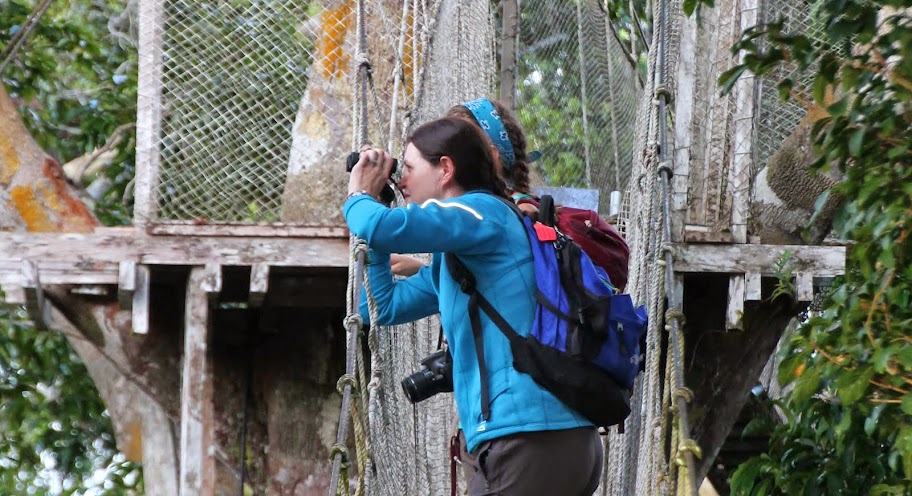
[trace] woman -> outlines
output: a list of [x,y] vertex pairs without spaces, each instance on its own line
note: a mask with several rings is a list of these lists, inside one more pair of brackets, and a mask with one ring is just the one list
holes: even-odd
[[[481,315],[483,357],[490,400],[485,417],[480,400],[481,375],[467,309],[467,298],[446,270],[443,253],[454,253],[477,278],[477,287],[521,335],[529,332],[536,304],[532,258],[525,232],[512,210],[494,195],[504,195],[490,148],[479,127],[458,118],[445,118],[422,125],[410,136],[404,157],[404,172],[399,184],[409,206],[390,209],[376,201],[393,163],[386,151],[366,150],[352,172],[344,212],[350,230],[370,245],[368,276],[379,308],[378,323],[392,326],[438,313],[453,357],[453,385],[457,408],[476,473],[469,483],[469,495],[590,495],[597,488],[601,467],[602,447],[595,427],[525,375],[514,370],[509,343],[485,315]],[[433,261],[410,278],[393,281],[388,253],[402,253],[433,252]]]
[[[481,127],[490,143],[498,175],[506,184],[508,193],[514,201],[533,198],[530,193],[530,163],[539,157],[541,152],[527,150],[527,138],[513,112],[498,101],[480,98],[454,106],[447,111],[446,117],[461,118]],[[407,276],[415,274],[425,264],[421,260],[411,257],[393,254],[391,259],[393,274]],[[519,208],[531,215],[537,214],[537,208],[530,203],[518,203]]]

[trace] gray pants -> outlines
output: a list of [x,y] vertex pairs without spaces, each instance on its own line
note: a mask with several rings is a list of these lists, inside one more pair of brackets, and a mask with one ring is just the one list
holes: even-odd
[[563,430],[522,433],[503,437],[481,443],[473,454],[463,453],[463,467],[469,496],[589,496],[598,488],[603,461],[603,449],[596,427]]

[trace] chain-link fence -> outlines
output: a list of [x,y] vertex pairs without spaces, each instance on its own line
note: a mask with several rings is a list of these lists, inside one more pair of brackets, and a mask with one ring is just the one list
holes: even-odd
[[[801,101],[812,102],[811,89],[813,70],[801,74],[794,63],[785,63],[761,79],[756,146],[758,168],[764,167],[772,156],[807,113],[807,109]],[[762,15],[763,22],[782,22],[784,32],[797,32],[810,36],[813,41],[821,38],[823,26],[819,21],[815,24],[813,20],[811,2],[791,2],[784,0],[765,0]],[[778,89],[778,82],[785,79],[793,81],[792,92],[793,98],[783,102]]]
[[600,190],[600,213],[607,214],[610,191],[625,189],[629,177],[634,149],[635,116],[642,84],[634,67],[635,55],[625,55],[626,49],[620,44],[606,13],[597,1],[555,2],[544,0],[522,1],[519,57],[517,113],[528,135],[532,149],[538,149],[544,154],[535,168],[546,185],[591,188]]
[[159,213],[160,219],[269,222],[277,219],[289,152],[289,135],[299,99],[303,93],[314,56],[313,40],[300,30],[300,20],[306,18],[308,3],[291,1],[219,2],[168,0],[164,10],[163,68]]

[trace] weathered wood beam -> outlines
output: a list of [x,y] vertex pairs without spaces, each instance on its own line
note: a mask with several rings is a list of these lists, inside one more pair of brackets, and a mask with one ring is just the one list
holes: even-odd
[[180,460],[179,495],[210,495],[215,493],[215,466],[212,448],[214,441],[214,419],[212,363],[210,357],[210,321],[209,298],[205,287],[208,274],[204,267],[193,267],[187,285],[184,339],[184,353],[182,370]]
[[135,265],[135,284],[132,302],[132,314],[133,332],[137,334],[147,335],[149,331],[150,305],[150,268],[146,265]]
[[137,271],[135,262],[131,261],[124,261],[119,263],[118,272],[118,300],[120,307],[125,310],[132,310],[133,297],[136,287]]
[[17,256],[22,257],[28,253],[28,259],[36,264],[37,268],[41,275],[41,282],[46,285],[61,284],[79,284],[94,285],[113,284],[117,282],[117,265],[113,263],[88,263],[77,261],[56,261],[32,258],[31,253],[25,252],[0,254],[0,284],[22,285],[23,281],[21,259],[12,258]]
[[745,274],[736,274],[729,276],[728,297],[726,309],[726,330],[743,330],[742,320],[744,311],[745,293]]
[[813,278],[814,274],[810,272],[801,271],[796,273],[795,277],[796,279],[796,300],[800,302],[811,302],[813,299]]
[[745,301],[759,301],[761,298],[761,275],[757,272],[747,272],[745,275]]
[[152,222],[157,218],[160,163],[160,139],[162,108],[161,94],[163,70],[163,44],[165,11],[164,0],[151,0],[140,3],[138,35],[138,59],[147,62],[140,64],[138,75],[137,115],[136,138],[136,171],[134,187],[135,194],[134,213],[134,225],[143,226]]
[[690,193],[688,186],[691,162],[691,148],[693,144],[694,91],[696,83],[697,25],[695,19],[685,18],[681,19],[678,58],[674,106],[674,168],[672,205],[673,213],[672,240],[681,241],[684,235],[684,228],[688,206],[688,197]]
[[36,328],[40,330],[47,330],[46,317],[48,309],[46,305],[43,291],[41,284],[37,263],[31,260],[26,260],[22,262],[23,289],[25,294],[25,303],[26,309]]
[[222,268],[220,264],[209,262],[204,267],[204,277],[202,283],[202,288],[209,299],[210,303],[214,304],[217,299],[219,294],[222,290],[223,283]]
[[830,276],[843,274],[845,269],[846,246],[764,245],[760,244],[710,245],[676,244],[674,248],[675,259],[674,268],[676,272],[691,273],[740,273],[753,272],[769,276],[773,275],[776,264],[789,251],[789,261],[795,273],[806,272],[819,276]]
[[[758,78],[748,71],[737,80],[734,89],[734,106],[732,118],[733,130],[731,160],[728,182],[732,197],[730,228],[736,243],[747,243],[747,225],[750,214],[750,184],[753,161],[754,128],[756,103],[755,98]],[[736,14],[740,14],[740,32],[757,25],[758,0],[742,0],[734,3]],[[742,63],[746,52],[741,50],[737,56],[737,63]]]
[[251,268],[249,292],[249,305],[256,307],[261,306],[265,300],[265,297],[268,291],[269,265],[265,264],[253,264]]
[[[158,224],[148,226],[145,232],[154,235],[177,236],[212,236],[235,237],[271,237],[324,238],[347,238],[349,233],[346,227],[312,226],[301,226],[281,224],[259,225],[213,224],[202,224],[190,222],[175,222],[170,220],[168,224]],[[96,234],[105,231],[96,229]]]
[[[106,263],[117,264],[122,261],[133,261],[139,264],[158,265],[204,265],[211,262],[239,266],[267,263],[273,266],[298,267],[347,267],[349,262],[348,237],[328,238],[298,238],[191,236],[134,236],[132,230],[121,235],[105,234],[70,234],[20,233],[0,234],[0,262],[20,260],[21,254],[28,253],[29,259],[40,260],[40,266],[47,262],[69,262],[87,267]],[[111,266],[112,283],[116,282],[117,267]]]

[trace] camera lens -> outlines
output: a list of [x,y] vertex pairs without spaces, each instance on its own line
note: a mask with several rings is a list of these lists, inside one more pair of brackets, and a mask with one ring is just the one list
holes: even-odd
[[438,389],[434,383],[434,377],[432,372],[426,369],[423,369],[405,378],[401,383],[404,392],[411,403],[417,403],[422,401],[437,393]]

